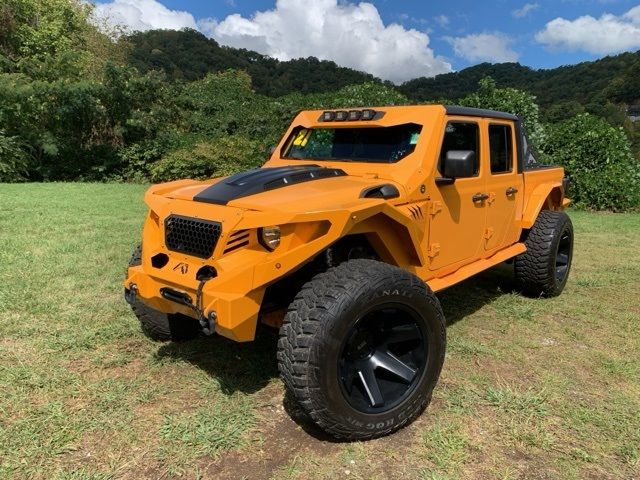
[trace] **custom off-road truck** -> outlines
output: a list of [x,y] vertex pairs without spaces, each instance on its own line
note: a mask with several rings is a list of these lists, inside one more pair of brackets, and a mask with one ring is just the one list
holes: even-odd
[[203,331],[241,342],[253,341],[258,321],[280,328],[277,359],[285,386],[311,420],[332,435],[348,439],[367,439],[393,432],[415,419],[429,403],[445,357],[446,321],[435,293],[500,263],[513,260],[516,285],[526,294],[539,297],[559,295],[565,285],[571,264],[573,240],[572,223],[563,210],[566,205],[564,169],[537,164],[518,117],[494,111],[436,105],[428,106],[401,106],[331,111],[304,111],[298,114],[263,168],[209,181],[182,180],[150,187],[144,198],[149,207],[141,248],[134,252],[124,284],[126,296],[146,332],[156,339],[184,339]]

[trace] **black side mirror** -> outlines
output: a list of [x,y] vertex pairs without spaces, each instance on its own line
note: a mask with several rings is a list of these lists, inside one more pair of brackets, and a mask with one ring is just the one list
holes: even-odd
[[273,146],[269,148],[269,156],[273,155],[273,154],[275,151],[277,147],[275,146]]
[[476,155],[474,151],[456,150],[447,151],[443,167],[442,175],[446,178],[459,178],[472,177],[476,175]]

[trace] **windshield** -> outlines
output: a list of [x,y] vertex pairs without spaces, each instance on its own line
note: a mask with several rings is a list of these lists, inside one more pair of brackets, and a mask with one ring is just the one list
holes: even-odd
[[320,128],[296,128],[287,141],[283,150],[283,158],[306,160],[326,160],[381,163],[394,163],[414,152],[422,127],[416,124],[404,124],[399,126],[385,127]]

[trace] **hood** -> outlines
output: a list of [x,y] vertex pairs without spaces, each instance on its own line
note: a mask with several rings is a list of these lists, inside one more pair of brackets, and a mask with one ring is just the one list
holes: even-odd
[[386,180],[347,175],[343,170],[336,168],[327,168],[314,165],[291,166],[255,169],[217,180],[213,183],[182,184],[177,188],[163,193],[168,197],[251,210],[310,211],[341,208],[355,202],[360,198],[396,198],[401,196],[400,186]]

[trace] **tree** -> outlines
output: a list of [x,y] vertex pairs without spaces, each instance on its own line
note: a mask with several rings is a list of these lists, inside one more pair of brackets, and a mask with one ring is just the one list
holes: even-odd
[[511,88],[497,88],[496,83],[491,77],[485,77],[479,83],[479,87],[477,91],[461,99],[459,103],[464,106],[489,109],[507,112],[520,116],[527,130],[529,140],[534,147],[538,147],[544,140],[544,129],[539,118],[539,108],[536,102],[536,98],[529,93]]
[[623,130],[609,125],[605,120],[590,114],[581,114],[558,124],[548,126],[546,139],[541,148],[553,162],[564,166],[571,181],[569,195],[579,207],[603,210],[623,211],[640,208],[640,167],[631,152],[630,143]]
[[0,182],[15,182],[23,180],[27,170],[27,161],[25,153],[21,148],[16,138],[5,136],[5,132],[0,129]]

